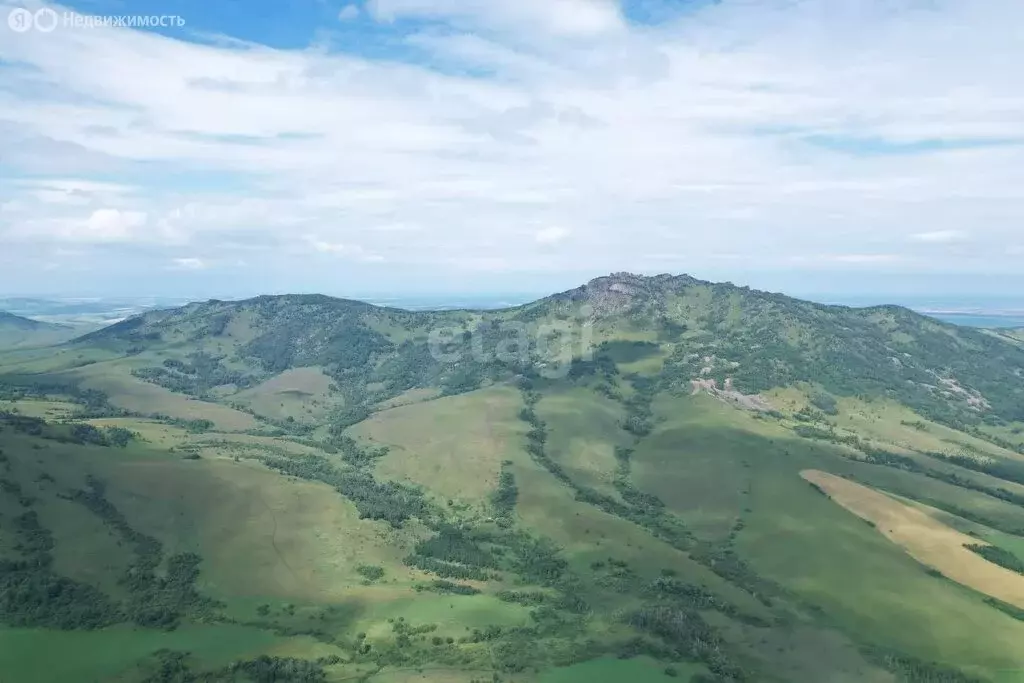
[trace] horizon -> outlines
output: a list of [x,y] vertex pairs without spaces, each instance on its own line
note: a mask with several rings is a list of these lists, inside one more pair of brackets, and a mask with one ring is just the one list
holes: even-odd
[[[86,315],[108,314],[108,322],[149,310],[174,308],[188,304],[218,300],[239,301],[264,296],[290,296],[317,295],[363,302],[378,306],[415,311],[446,310],[494,310],[519,306],[580,287],[595,279],[620,275],[647,277],[695,277],[686,273],[640,274],[617,270],[562,289],[548,291],[472,290],[402,292],[398,291],[329,292],[321,291],[265,292],[239,295],[209,294],[196,296],[146,295],[83,296],[79,295],[41,294],[10,296],[0,290],[0,312],[9,312],[29,318],[58,321]],[[774,293],[821,304],[863,308],[887,305],[901,306],[944,321],[971,327],[1024,327],[1024,295],[952,294],[874,294],[851,292],[792,292],[754,286],[743,282],[693,279]]]

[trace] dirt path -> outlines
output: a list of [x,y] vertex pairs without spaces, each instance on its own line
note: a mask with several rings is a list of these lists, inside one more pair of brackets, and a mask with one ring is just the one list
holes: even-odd
[[278,559],[286,568],[297,584],[299,580],[294,570],[289,564],[278,547],[276,541],[276,537],[278,526],[277,518],[275,512],[267,502],[261,492],[257,491],[256,494],[260,501],[267,510],[271,516],[272,524],[272,528],[270,534],[270,539],[271,545]]
[[815,470],[805,470],[800,473],[804,479],[818,486],[837,503],[856,515],[875,524],[878,531],[890,540],[904,548],[916,560],[941,572],[950,579],[1015,606],[1024,608],[1024,576],[989,562],[963,546],[984,542],[948,527],[921,510],[904,504],[878,491],[832,474]]

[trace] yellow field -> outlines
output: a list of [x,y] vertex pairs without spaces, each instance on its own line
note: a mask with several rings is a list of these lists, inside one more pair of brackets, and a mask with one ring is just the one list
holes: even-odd
[[934,568],[953,580],[1008,603],[1024,608],[1024,577],[990,562],[963,546],[978,543],[977,539],[952,529],[921,510],[902,503],[884,494],[862,485],[828,473],[814,470],[806,470],[800,473],[804,479],[820,487],[836,502],[854,514],[873,523],[879,532],[900,546],[921,563]]

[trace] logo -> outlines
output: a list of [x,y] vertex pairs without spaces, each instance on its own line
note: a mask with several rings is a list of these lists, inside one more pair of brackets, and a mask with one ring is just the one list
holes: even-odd
[[58,16],[57,12],[49,8],[43,8],[36,11],[34,15],[34,23],[37,30],[46,33],[53,31],[57,26],[58,20]]
[[9,13],[8,20],[8,24],[11,30],[19,33],[23,33],[32,29],[33,25],[33,16],[31,12],[23,8],[15,8]]

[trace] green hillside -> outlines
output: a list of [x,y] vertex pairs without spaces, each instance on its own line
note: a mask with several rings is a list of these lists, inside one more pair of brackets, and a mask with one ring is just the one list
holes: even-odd
[[[527,305],[498,311],[411,312],[320,296],[265,297],[149,312],[54,348],[0,353],[0,669],[20,680],[175,681],[557,682],[634,679],[645,682],[1024,681],[1024,559],[1024,348],[1009,338],[945,324],[897,307],[858,309],[821,305],[690,277],[614,275]],[[59,667],[45,654],[56,647],[62,654]]]
[[17,347],[40,346],[59,343],[77,336],[73,327],[42,322],[0,311],[0,350]]

